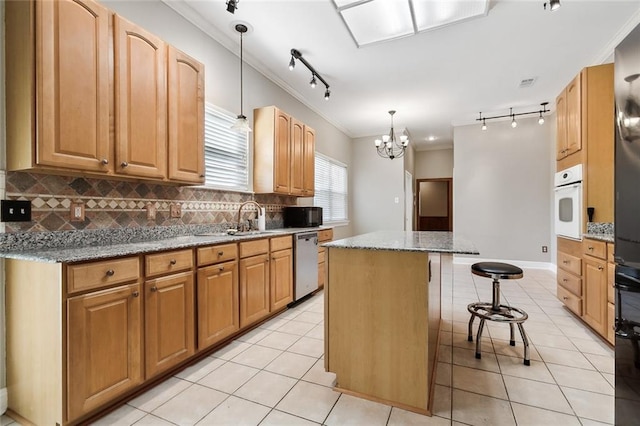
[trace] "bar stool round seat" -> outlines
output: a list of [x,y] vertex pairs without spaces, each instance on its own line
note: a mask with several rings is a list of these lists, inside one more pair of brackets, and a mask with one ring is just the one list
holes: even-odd
[[510,324],[510,345],[515,347],[514,324],[517,325],[524,344],[524,365],[530,365],[529,350],[529,342],[523,327],[522,323],[528,318],[528,314],[522,309],[500,303],[500,279],[518,279],[523,277],[523,272],[521,268],[510,264],[498,262],[481,262],[471,265],[472,274],[487,278],[492,278],[493,282],[493,293],[492,302],[478,302],[469,304],[467,308],[471,315],[468,328],[468,341],[473,342],[472,329],[472,325],[477,316],[480,320],[476,341],[476,352],[475,357],[481,360],[481,339],[484,326],[486,320]]

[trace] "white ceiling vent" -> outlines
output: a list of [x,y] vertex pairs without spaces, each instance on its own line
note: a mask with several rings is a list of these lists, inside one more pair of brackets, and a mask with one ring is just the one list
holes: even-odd
[[533,86],[535,82],[537,79],[537,77],[531,77],[533,78],[528,78],[521,80],[520,85],[519,83],[519,88],[527,88]]

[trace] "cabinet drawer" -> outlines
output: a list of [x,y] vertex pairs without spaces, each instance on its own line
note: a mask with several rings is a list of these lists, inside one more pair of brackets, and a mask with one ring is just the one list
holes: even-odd
[[269,239],[260,239],[244,242],[239,242],[240,253],[240,257],[243,258],[253,256],[255,255],[268,253],[269,249]]
[[323,250],[318,252],[318,263],[325,262],[325,251]]
[[607,261],[613,263],[615,262],[614,253],[614,244],[612,243],[607,243]]
[[607,250],[606,249],[606,242],[589,239],[583,239],[583,253],[592,256],[602,259],[606,259]]
[[324,229],[318,231],[318,240],[321,242],[331,241],[333,238],[333,229]]
[[72,265],[67,266],[67,290],[69,294],[75,293],[80,291],[99,288],[122,283],[135,281],[139,279],[140,275],[140,257],[132,257],[80,264]]
[[145,257],[145,273],[146,277],[150,277],[168,273],[176,272],[193,268],[194,263],[193,258],[193,254],[191,249],[183,250],[147,255]]
[[234,244],[229,244],[205,247],[197,248],[197,262],[198,266],[203,266],[220,262],[238,259],[237,258],[238,252],[237,244],[233,243]]
[[582,317],[582,307],[581,298],[566,290],[561,286],[557,286],[557,296],[560,301],[568,308],[576,314]]
[[558,251],[557,255],[558,259],[558,268],[561,268],[574,274],[580,276],[582,267],[582,262],[581,258],[573,256],[563,252]]
[[288,235],[288,236],[277,237],[273,238],[270,239],[270,248],[271,252],[285,249],[292,248],[292,236]]
[[558,284],[568,291],[572,293],[578,297],[582,297],[582,279],[561,269],[557,269],[557,278]]

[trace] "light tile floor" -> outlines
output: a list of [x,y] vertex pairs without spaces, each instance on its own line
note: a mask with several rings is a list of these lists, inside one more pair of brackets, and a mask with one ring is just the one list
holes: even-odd
[[[481,361],[474,358],[474,344],[467,341],[468,304],[476,300],[491,301],[491,280],[471,275],[469,265],[453,265],[453,285],[443,286],[443,320],[433,417],[428,417],[336,392],[331,389],[335,376],[323,370],[323,293],[319,294],[274,318],[193,366],[186,369],[98,421],[96,425],[311,425],[317,424],[332,425],[596,425],[613,423],[613,350],[563,307],[555,297],[556,275],[548,270],[527,269],[521,280],[503,281],[501,285],[503,302],[522,308],[530,315],[524,326],[531,340],[531,366],[522,364],[522,344],[517,335],[517,347],[510,347],[508,325],[489,323],[483,339]],[[11,420],[4,416],[1,425],[9,424]]]

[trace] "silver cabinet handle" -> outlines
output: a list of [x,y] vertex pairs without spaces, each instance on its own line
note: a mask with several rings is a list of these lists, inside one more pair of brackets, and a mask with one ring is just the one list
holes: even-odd
[[137,297],[139,296],[139,292],[138,291],[134,291],[132,294],[133,297]]
[[114,276],[115,272],[113,269],[110,269],[106,271],[106,276],[110,277]]
[[171,259],[169,263],[171,264],[169,265],[176,265],[177,261],[175,259]]
[[102,165],[107,165],[109,164],[109,160],[105,158],[106,159],[102,159],[101,162]]
[[158,288],[155,286],[153,286],[149,289],[153,292],[157,292]]
[[604,269],[603,266],[599,265],[598,268],[598,270],[602,271]]
[[125,168],[126,167],[129,165],[128,162],[124,161],[121,163],[121,167]]

